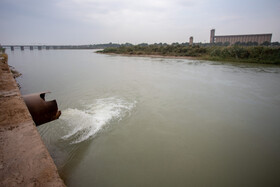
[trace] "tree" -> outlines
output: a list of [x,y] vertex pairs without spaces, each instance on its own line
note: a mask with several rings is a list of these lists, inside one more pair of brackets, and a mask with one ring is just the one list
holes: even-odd
[[270,42],[266,41],[261,44],[263,46],[269,46],[270,44]]

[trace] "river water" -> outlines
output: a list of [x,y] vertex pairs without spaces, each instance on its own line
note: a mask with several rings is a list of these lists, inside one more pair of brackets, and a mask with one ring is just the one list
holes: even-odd
[[47,99],[56,99],[62,114],[60,119],[38,127],[41,136],[56,164],[63,179],[68,186],[121,187],[144,186],[280,186],[280,67],[244,64],[236,64],[180,59],[114,56],[95,53],[91,50],[37,50],[13,51],[7,50],[10,64],[23,74],[18,80],[23,94],[45,91],[51,91]]

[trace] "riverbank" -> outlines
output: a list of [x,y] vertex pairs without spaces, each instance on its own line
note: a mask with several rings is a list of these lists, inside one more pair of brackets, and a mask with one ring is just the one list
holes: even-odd
[[[103,54],[112,55],[124,56],[131,57],[144,57],[159,58],[165,58],[180,59],[198,60],[203,60],[203,59],[198,57],[184,56],[172,56],[168,55],[170,56],[164,55],[149,55],[147,54],[143,55],[131,54],[127,54],[111,53],[105,53]],[[97,53],[100,53],[98,50]]]
[[252,47],[238,46],[198,46],[200,45],[193,46],[175,45],[177,46],[169,45],[162,46],[156,45],[148,45],[146,46],[124,46],[112,48],[106,48],[101,51],[97,51],[98,53],[109,54],[114,54],[130,56],[158,57],[177,58],[193,59],[204,60],[230,62],[243,62],[247,63],[268,64],[280,64],[280,47],[274,47],[256,46]]
[[7,62],[7,56],[1,54],[0,61],[0,151],[0,186],[65,186],[58,173],[57,169],[40,136],[29,112],[20,94],[19,89]]

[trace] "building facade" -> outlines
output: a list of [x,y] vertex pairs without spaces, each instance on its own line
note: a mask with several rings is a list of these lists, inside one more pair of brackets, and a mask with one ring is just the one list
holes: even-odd
[[253,42],[257,42],[259,45],[265,42],[267,42],[271,43],[272,34],[258,34],[240,35],[229,35],[215,36],[215,29],[212,29],[210,32],[210,43],[228,43],[231,45],[232,45],[238,42],[243,43]]
[[210,43],[215,43],[215,29],[212,29],[210,32]]
[[192,35],[189,39],[189,45],[193,45],[193,37]]

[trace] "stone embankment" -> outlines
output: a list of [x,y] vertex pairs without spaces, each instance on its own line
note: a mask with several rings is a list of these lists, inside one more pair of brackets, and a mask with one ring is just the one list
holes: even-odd
[[5,55],[0,57],[0,186],[65,186],[58,173],[57,169],[40,136],[29,112],[22,98],[15,80],[7,63],[7,59]]

